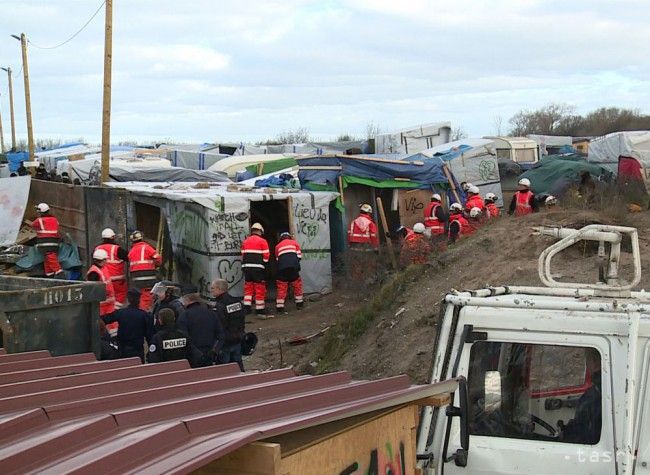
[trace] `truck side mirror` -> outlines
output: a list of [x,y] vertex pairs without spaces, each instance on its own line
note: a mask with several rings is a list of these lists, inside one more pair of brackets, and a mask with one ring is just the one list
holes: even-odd
[[469,402],[467,379],[463,376],[457,377],[459,388],[460,406],[448,406],[446,410],[446,414],[448,418],[456,417],[460,417],[460,439],[461,449],[458,449],[455,454],[449,457],[448,461],[453,459],[456,465],[462,467],[466,467],[469,448]]

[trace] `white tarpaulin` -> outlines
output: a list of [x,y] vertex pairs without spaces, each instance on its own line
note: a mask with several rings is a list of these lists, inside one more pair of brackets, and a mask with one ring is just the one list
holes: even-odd
[[14,244],[17,238],[22,223],[26,208],[29,193],[31,177],[27,176],[19,176],[21,177],[0,178],[0,246],[8,246]]
[[616,162],[620,156],[631,157],[637,159],[645,169],[650,167],[650,131],[634,131],[630,132],[618,132],[609,134],[592,140],[589,145],[588,161],[597,163]]
[[292,227],[291,231],[302,248],[301,274],[305,293],[327,293],[331,291],[331,259],[329,221],[329,203],[339,195],[328,192],[264,193],[262,189],[245,192],[227,191],[226,185],[216,185],[206,189],[194,189],[191,184],[126,182],[128,183],[108,183],[109,186],[127,189],[134,193],[164,199],[163,211],[166,217],[174,250],[175,278],[183,282],[190,282],[198,286],[203,295],[209,295],[209,284],[213,279],[222,278],[228,281],[231,294],[238,296],[243,295],[243,275],[241,267],[241,243],[250,234],[251,216],[251,202],[285,200],[287,204],[288,221]]
[[375,154],[381,154],[391,153],[408,154],[417,153],[441,144],[447,143],[450,139],[451,129],[449,122],[429,124],[407,128],[393,133],[377,135],[375,139]]

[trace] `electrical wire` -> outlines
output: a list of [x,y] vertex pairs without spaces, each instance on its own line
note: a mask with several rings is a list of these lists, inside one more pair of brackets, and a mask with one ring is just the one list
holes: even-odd
[[39,49],[50,50],[58,48],[70,42],[84,30],[97,15],[105,4],[105,0],[103,0],[97,9],[81,28],[77,31],[71,36],[67,39],[61,43],[53,46],[40,46],[34,43],[28,39],[28,43],[33,47]]

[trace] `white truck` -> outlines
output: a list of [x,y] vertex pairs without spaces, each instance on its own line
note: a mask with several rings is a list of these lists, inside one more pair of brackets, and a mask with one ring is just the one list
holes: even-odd
[[[537,233],[561,239],[543,252],[539,260],[539,275],[546,287],[500,287],[453,293],[446,296],[434,354],[432,382],[456,378],[460,383],[447,409],[424,408],[418,438],[418,464],[425,474],[549,474],[568,473],[572,475],[603,474],[650,474],[650,293],[632,291],[642,279],[637,229],[592,224],[581,229],[539,228]],[[578,283],[558,282],[551,270],[551,261],[557,253],[581,240],[597,241],[600,266],[599,283]],[[619,261],[629,259],[629,254],[621,253],[621,245],[631,245],[634,276],[625,283],[619,276]]]

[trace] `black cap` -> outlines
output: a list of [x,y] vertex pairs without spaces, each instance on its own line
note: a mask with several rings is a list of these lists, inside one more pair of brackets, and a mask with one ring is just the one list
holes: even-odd
[[185,295],[198,293],[198,287],[194,285],[190,284],[183,286],[181,292],[181,293],[184,297]]
[[134,297],[136,296],[139,297],[141,296],[141,293],[139,289],[135,288],[129,288],[127,292],[127,296]]

